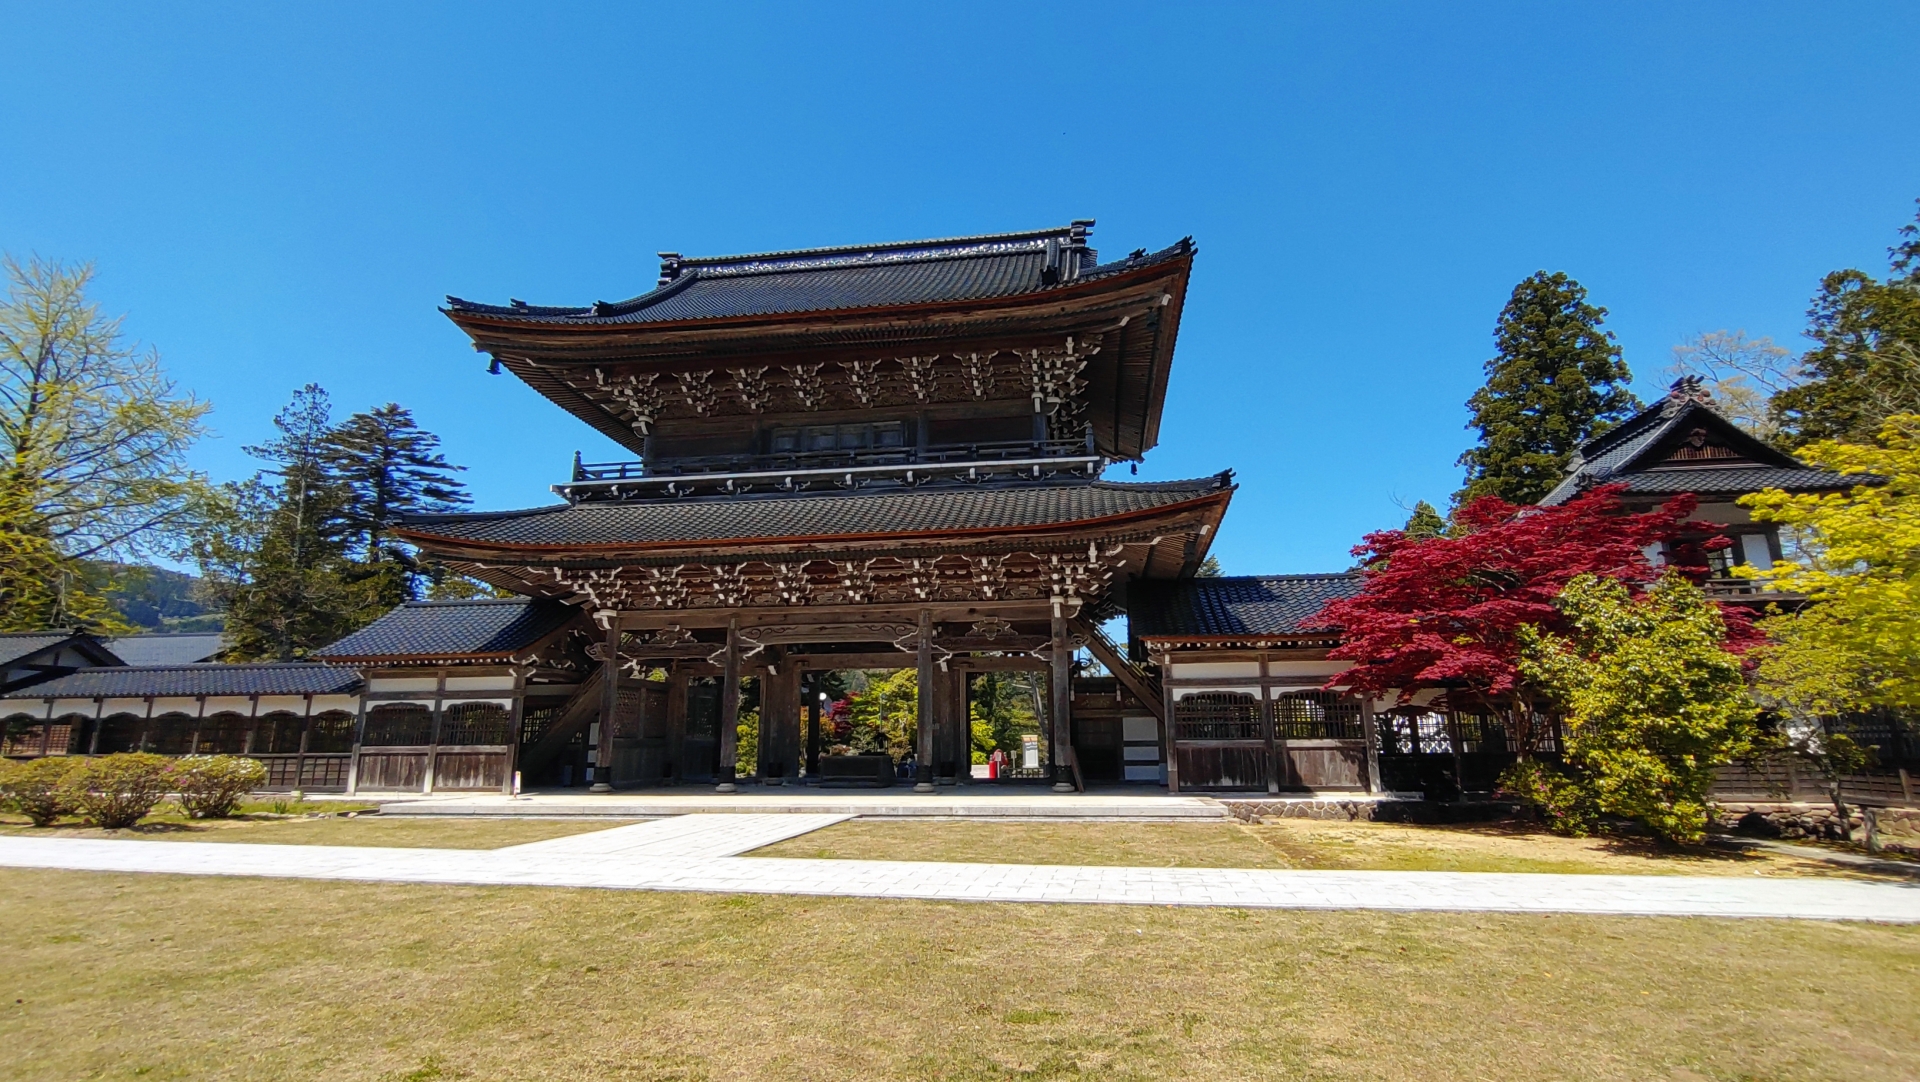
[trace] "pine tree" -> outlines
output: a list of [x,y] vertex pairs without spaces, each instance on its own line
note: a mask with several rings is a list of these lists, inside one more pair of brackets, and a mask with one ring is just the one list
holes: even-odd
[[1884,283],[1855,268],[1827,274],[1809,312],[1810,327],[1806,334],[1817,344],[1801,358],[1799,368],[1809,378],[1802,384],[1778,392],[1771,401],[1772,418],[1785,430],[1785,443],[1796,446],[1822,440],[1871,445],[1888,416],[1920,412],[1920,224],[1907,224],[1901,231],[1901,241],[1889,250],[1892,271]]
[[1466,486],[1454,497],[1457,505],[1489,494],[1515,504],[1535,503],[1559,483],[1578,445],[1630,415],[1638,403],[1626,385],[1631,376],[1612,333],[1601,329],[1607,310],[1586,303],[1586,289],[1563,273],[1540,271],[1517,284],[1499,319],[1495,333],[1497,354],[1485,363],[1487,383],[1468,400],[1481,443],[1461,456],[1458,463],[1466,468]]
[[350,560],[350,489],[330,473],[325,459],[331,427],[329,398],[322,388],[309,383],[274,420],[277,436],[246,451],[274,465],[247,482],[226,486],[227,518],[205,533],[195,547],[211,600],[225,611],[230,656],[238,660],[293,660],[365,624],[393,603],[398,578]]
[[449,464],[438,451],[439,438],[417,426],[409,411],[392,402],[368,412],[356,413],[328,434],[323,455],[332,476],[347,487],[348,500],[344,523],[370,564],[392,559],[412,567],[411,556],[393,544],[388,534],[398,519],[404,515],[458,510],[471,502],[456,474],[465,468]]
[[1429,503],[1423,500],[1418,501],[1402,531],[1407,538],[1417,540],[1446,536],[1448,532],[1448,521]]

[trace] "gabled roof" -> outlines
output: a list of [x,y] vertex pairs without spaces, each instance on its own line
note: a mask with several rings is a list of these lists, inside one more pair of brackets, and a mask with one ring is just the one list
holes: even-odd
[[129,665],[140,666],[189,664],[209,661],[222,650],[222,634],[218,632],[199,633],[147,634],[123,636],[105,640],[112,652]]
[[661,280],[654,290],[627,300],[582,306],[491,305],[448,297],[448,315],[480,315],[529,323],[602,325],[668,322],[988,299],[1031,293],[1136,269],[1190,254],[1193,244],[1186,239],[1156,253],[1100,264],[1086,244],[1088,221],[1036,231],[718,257],[685,257],[663,252]]
[[106,698],[272,695],[345,694],[358,690],[362,682],[354,670],[321,664],[319,663],[219,664],[88,668],[0,696],[7,699]]
[[1168,582],[1141,582],[1131,585],[1128,596],[1129,633],[1142,640],[1212,639],[1227,640],[1305,635],[1328,630],[1315,625],[1314,618],[1327,602],[1357,595],[1364,579],[1357,573],[1194,578]]
[[[1717,411],[1697,379],[1677,380],[1667,397],[1582,445],[1565,478],[1539,503],[1556,506],[1595,486],[1624,483],[1627,494],[1665,495],[1689,492],[1704,495],[1737,495],[1773,487],[1789,491],[1818,491],[1844,489],[1860,480],[1825,470],[1814,468],[1752,436]],[[1674,459],[1674,454],[1696,432],[1704,432],[1724,458]]]
[[724,542],[845,542],[980,534],[1078,525],[1148,513],[1196,500],[1223,497],[1232,491],[1229,475],[1193,480],[1155,483],[1075,482],[1018,487],[888,491],[864,493],[780,493],[555,506],[511,512],[415,516],[404,521],[400,533],[415,542],[453,541],[505,548],[641,548]]
[[21,662],[29,662],[37,654],[51,654],[65,647],[73,647],[103,666],[112,666],[122,661],[99,638],[82,631],[64,631],[57,627],[51,631],[8,631],[0,634],[0,670]]
[[362,629],[316,652],[314,656],[335,662],[438,659],[461,660],[505,660],[536,645],[575,618],[580,610],[561,603],[523,598],[415,602],[400,605]]

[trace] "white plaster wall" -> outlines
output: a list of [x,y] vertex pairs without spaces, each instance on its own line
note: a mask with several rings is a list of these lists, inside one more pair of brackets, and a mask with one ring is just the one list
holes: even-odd
[[1214,679],[1257,678],[1261,673],[1257,662],[1244,662],[1172,663],[1170,667],[1172,679]]
[[380,693],[434,691],[439,687],[437,678],[429,677],[417,677],[401,678],[386,677],[369,679],[366,684],[369,693]]
[[448,691],[511,691],[514,686],[514,677],[509,674],[485,676],[450,676],[446,678],[445,687]]

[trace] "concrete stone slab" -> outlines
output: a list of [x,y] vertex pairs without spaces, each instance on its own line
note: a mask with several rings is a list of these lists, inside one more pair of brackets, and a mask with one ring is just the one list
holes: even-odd
[[0,837],[0,866],[122,873],[161,873],[439,884],[504,885],[972,901],[1303,909],[1438,910],[1920,922],[1920,884],[1823,879],[1416,872],[1339,872],[999,865],[726,857],[583,858],[568,853],[448,850]]

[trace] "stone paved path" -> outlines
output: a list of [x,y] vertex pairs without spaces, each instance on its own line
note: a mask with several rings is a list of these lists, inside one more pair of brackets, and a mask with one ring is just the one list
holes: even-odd
[[689,814],[504,848],[492,852],[520,857],[696,858],[733,856],[852,819],[852,814],[719,814]]
[[974,901],[1081,903],[1317,909],[1437,910],[1826,919],[1920,922],[1920,885],[1827,879],[1406,872],[1339,872],[1000,865],[727,857],[678,857],[566,853],[530,847],[485,851],[0,837],[0,866],[134,873],[144,872],[439,884],[513,885]]

